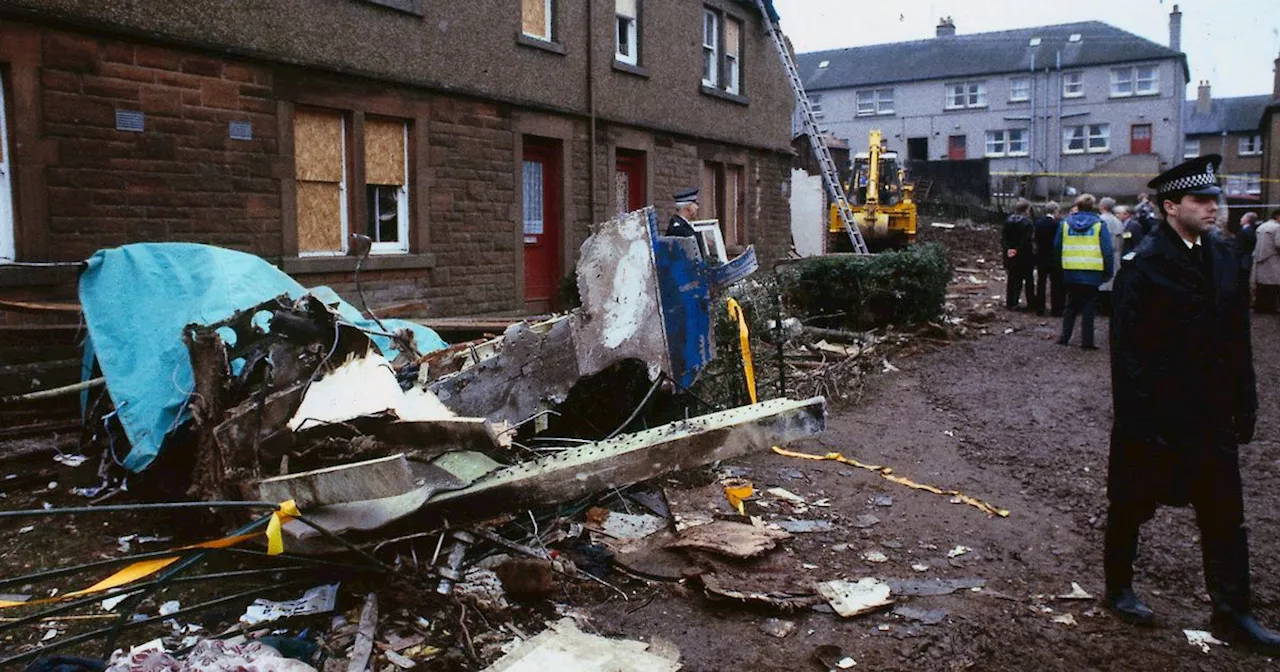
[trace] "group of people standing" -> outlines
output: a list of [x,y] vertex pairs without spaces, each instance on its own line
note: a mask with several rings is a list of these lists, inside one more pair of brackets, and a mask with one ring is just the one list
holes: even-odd
[[1135,207],[1117,206],[1111,197],[1096,199],[1092,194],[1083,194],[1076,198],[1069,212],[1063,213],[1058,202],[1047,203],[1041,216],[1033,221],[1031,203],[1021,198],[1002,228],[1004,265],[1008,273],[1006,308],[1020,311],[1019,296],[1025,291],[1028,310],[1063,318],[1059,344],[1067,345],[1072,338],[1076,317],[1081,320],[1081,348],[1097,350],[1094,338],[1094,318],[1097,311],[1109,312],[1112,279],[1119,266],[1121,256],[1130,252],[1155,228],[1158,220],[1146,194],[1141,194]]

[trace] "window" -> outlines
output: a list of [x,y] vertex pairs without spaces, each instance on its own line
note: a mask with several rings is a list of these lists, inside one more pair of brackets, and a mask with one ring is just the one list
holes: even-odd
[[702,30],[703,48],[702,86],[720,90],[733,95],[742,95],[742,81],[741,57],[742,41],[742,22],[713,9],[704,8]]
[[1086,153],[1104,153],[1109,151],[1109,124],[1093,124],[1064,127],[1063,132],[1063,153],[1071,154]]
[[408,199],[408,125],[400,120],[366,118],[364,125],[364,151],[367,209],[366,233],[372,240],[372,253],[407,253],[409,216]]
[[1062,74],[1062,98],[1076,98],[1084,96],[1083,81],[1083,72],[1066,72]]
[[1126,97],[1136,95],[1153,95],[1158,93],[1158,85],[1157,68],[1153,66],[1139,66],[1135,67],[1112,68],[1110,72],[1111,89],[1110,97]]
[[638,4],[639,0],[616,0],[616,50],[615,57],[617,61],[631,65],[638,65],[639,61],[638,56]]
[[946,109],[958,109],[980,107],[986,107],[986,97],[985,82],[960,82],[947,85]]
[[820,119],[824,117],[824,112],[822,108],[822,96],[817,94],[809,94],[808,98],[813,115],[815,119]]
[[1227,194],[1232,196],[1255,195],[1261,195],[1261,173],[1235,173],[1224,176],[1224,186]]
[[992,157],[1010,156],[1008,157],[1023,156],[1028,155],[1028,142],[1026,129],[1008,129],[1004,130],[987,131],[986,136],[986,143],[985,156]]
[[343,114],[337,112],[305,109],[296,109],[294,118],[298,247],[300,256],[345,254],[347,248],[348,226],[348,203],[346,161],[346,120]]
[[1200,154],[1200,140],[1196,138],[1194,139],[1186,139],[1184,143],[1184,148],[1183,159],[1197,158]]
[[10,177],[12,173],[12,168],[8,152],[8,143],[6,121],[5,92],[5,82],[4,71],[0,68],[0,264],[16,259]]
[[702,82],[704,86],[717,87],[719,83],[719,15],[711,10],[704,10],[703,31],[703,61]]
[[1158,93],[1158,72],[1156,66],[1140,66],[1135,69],[1135,95],[1150,95]]
[[742,247],[747,244],[744,225],[744,171],[743,166],[709,161],[703,161],[702,166],[702,177],[700,206],[704,206],[699,213],[700,218],[718,220],[726,248]]
[[739,94],[741,79],[740,74],[741,22],[733,19],[726,19],[725,24],[724,56],[725,60],[724,64],[725,90],[733,94]]
[[[352,119],[340,111],[299,108],[294,112],[294,132],[297,236],[299,256],[339,255],[347,252],[349,232],[363,232],[372,239],[371,253],[408,253],[409,218],[408,123],[403,120],[369,117],[362,121],[363,147],[350,148]],[[351,223],[350,174],[347,169],[349,161],[364,169],[365,219],[363,225]]]
[[553,30],[554,0],[521,0],[522,16],[522,33],[526,36],[549,42],[553,40]]
[[1030,98],[1030,77],[1014,77],[1010,79],[1010,89],[1009,102],[1027,102]]
[[894,114],[893,88],[858,91],[856,95],[857,116],[882,115]]
[[1258,155],[1262,153],[1262,139],[1261,135],[1254,135],[1250,136],[1244,136],[1239,138],[1238,154],[1241,156],[1247,156]]

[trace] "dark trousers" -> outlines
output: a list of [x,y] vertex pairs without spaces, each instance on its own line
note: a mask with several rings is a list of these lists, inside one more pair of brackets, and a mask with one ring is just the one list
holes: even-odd
[[[1189,475],[1189,500],[1194,509],[1200,533],[1206,585],[1216,613],[1249,614],[1251,597],[1247,529],[1244,524],[1241,481],[1236,453],[1223,450],[1207,459]],[[1108,592],[1131,586],[1141,524],[1153,517],[1157,505],[1155,500],[1125,500],[1121,498],[1110,501],[1104,543],[1104,568]]]
[[1262,313],[1274,314],[1280,311],[1280,285],[1272,285],[1256,284],[1255,303],[1255,312]]
[[1035,305],[1033,270],[1032,265],[1012,265],[1007,269],[1008,275],[1006,301],[1006,308],[1013,309],[1018,306],[1019,296],[1025,289],[1025,293],[1028,307],[1032,309]]
[[1066,305],[1063,315],[1062,329],[1059,344],[1065,345],[1069,344],[1073,333],[1076,316],[1081,315],[1081,344],[1083,348],[1095,348],[1094,331],[1094,320],[1098,291],[1097,287],[1092,285],[1071,283],[1066,285]]
[[1042,264],[1037,267],[1035,309],[1042,314],[1046,308],[1046,285],[1048,288],[1049,300],[1048,307],[1052,316],[1061,316],[1063,309],[1065,292],[1062,277],[1062,271],[1051,264]]

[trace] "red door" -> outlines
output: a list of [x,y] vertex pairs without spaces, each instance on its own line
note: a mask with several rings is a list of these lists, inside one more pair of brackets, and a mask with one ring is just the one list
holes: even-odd
[[966,145],[966,136],[962,135],[951,135],[948,140],[948,160],[964,160],[967,158]]
[[645,153],[637,151],[618,149],[616,159],[615,182],[615,201],[618,215],[643,208],[647,200],[645,180]]
[[523,189],[523,228],[526,310],[535,313],[547,312],[554,309],[558,303],[560,276],[561,162],[560,142],[525,136],[524,140],[522,173]]
[[1131,126],[1131,154],[1150,154],[1152,151],[1152,124],[1138,124]]

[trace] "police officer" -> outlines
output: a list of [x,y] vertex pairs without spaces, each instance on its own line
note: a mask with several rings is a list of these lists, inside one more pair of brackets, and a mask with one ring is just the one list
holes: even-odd
[[1155,615],[1133,592],[1132,579],[1140,525],[1152,517],[1158,505],[1193,506],[1200,531],[1206,581],[1213,608],[1211,627],[1216,637],[1273,655],[1280,654],[1280,634],[1261,626],[1252,615],[1247,533],[1244,521],[1238,446],[1252,441],[1257,407],[1248,315],[1248,287],[1230,245],[1213,230],[1221,191],[1215,176],[1222,157],[1213,154],[1181,163],[1150,182],[1162,220],[1133,252],[1126,255],[1116,281],[1111,350],[1114,413],[1108,483],[1109,505],[1104,553],[1106,583],[1105,606],[1128,623],[1151,624]]
[[676,214],[671,218],[665,235],[670,236],[691,237],[696,239],[703,258],[707,258],[707,251],[702,237],[697,234],[690,221],[697,217],[699,208],[698,204],[699,188],[689,188],[673,194],[677,210]]

